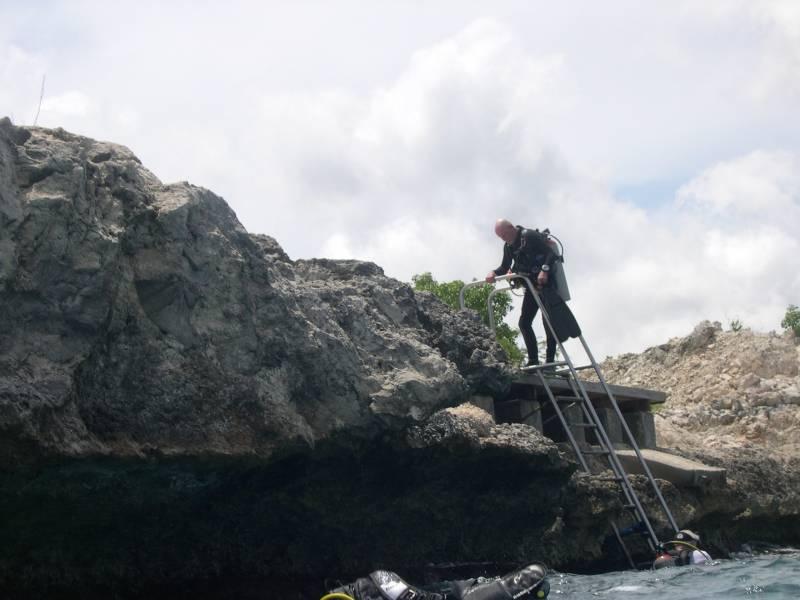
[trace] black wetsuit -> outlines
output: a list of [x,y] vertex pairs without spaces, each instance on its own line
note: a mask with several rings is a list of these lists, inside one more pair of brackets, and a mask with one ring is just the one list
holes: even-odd
[[[502,264],[493,272],[498,276],[505,275],[510,268],[514,273],[528,276],[534,285],[543,265],[547,265],[550,270],[548,274],[548,281],[544,288],[543,292],[551,294],[555,292],[556,280],[553,274],[557,264],[557,255],[548,243],[545,235],[536,230],[532,230],[517,226],[518,234],[513,244],[504,244]],[[538,364],[538,346],[532,325],[533,320],[538,310],[538,306],[526,284],[523,284],[525,289],[519,325],[528,354],[528,364]],[[546,340],[546,363],[554,362],[557,343],[549,327],[545,326]]]
[[545,566],[538,564],[533,564],[501,577],[490,580],[471,579],[444,583],[438,591],[428,591],[408,584],[393,571],[375,571],[367,577],[361,578],[352,583],[337,588],[331,591],[346,594],[355,600],[531,600],[535,598],[545,599],[548,595],[550,588],[547,580]]

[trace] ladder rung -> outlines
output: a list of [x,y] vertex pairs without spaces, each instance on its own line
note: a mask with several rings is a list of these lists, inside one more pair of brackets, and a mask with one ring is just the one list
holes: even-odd
[[555,400],[559,402],[578,402],[582,401],[582,398],[574,396],[555,396]]
[[634,511],[638,510],[637,506],[634,504],[624,504],[622,508],[626,510],[629,510]]
[[[571,374],[571,370],[567,369],[559,369],[553,372],[554,375],[567,375]],[[589,365],[585,365],[574,367],[575,372],[576,371],[586,370],[595,368],[590,364]]]
[[570,425],[574,427],[585,428],[597,428],[597,425],[596,425],[592,423],[573,423]]
[[556,367],[568,365],[568,363],[564,361],[558,361],[556,362],[532,365],[521,367],[521,370],[529,372],[533,372],[544,369],[548,369]]
[[583,455],[584,454],[594,454],[596,455],[609,454],[611,453],[607,450],[603,449],[590,449],[586,450],[582,450]]

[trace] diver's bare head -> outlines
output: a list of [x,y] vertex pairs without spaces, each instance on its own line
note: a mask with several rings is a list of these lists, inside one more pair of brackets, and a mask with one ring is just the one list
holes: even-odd
[[518,233],[517,228],[508,220],[504,218],[499,218],[495,224],[495,234],[508,244],[512,244],[516,240]]

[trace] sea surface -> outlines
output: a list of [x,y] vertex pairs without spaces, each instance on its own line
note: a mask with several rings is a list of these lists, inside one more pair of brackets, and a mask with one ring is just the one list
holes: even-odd
[[625,600],[642,598],[680,600],[747,598],[754,600],[800,600],[800,553],[794,554],[764,555],[734,560],[720,560],[704,566],[673,567],[655,571],[634,571],[616,572],[592,575],[551,574],[549,578],[551,586],[550,598],[557,600],[584,600],[603,598]]

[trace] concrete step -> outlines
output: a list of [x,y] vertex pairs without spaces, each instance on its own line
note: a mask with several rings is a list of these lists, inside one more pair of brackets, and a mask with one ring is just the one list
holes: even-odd
[[[641,453],[654,477],[669,481],[677,485],[702,486],[712,483],[726,483],[726,469],[712,467],[699,462],[654,449],[641,449]],[[616,453],[624,469],[630,474],[645,474],[634,450],[617,450]]]

